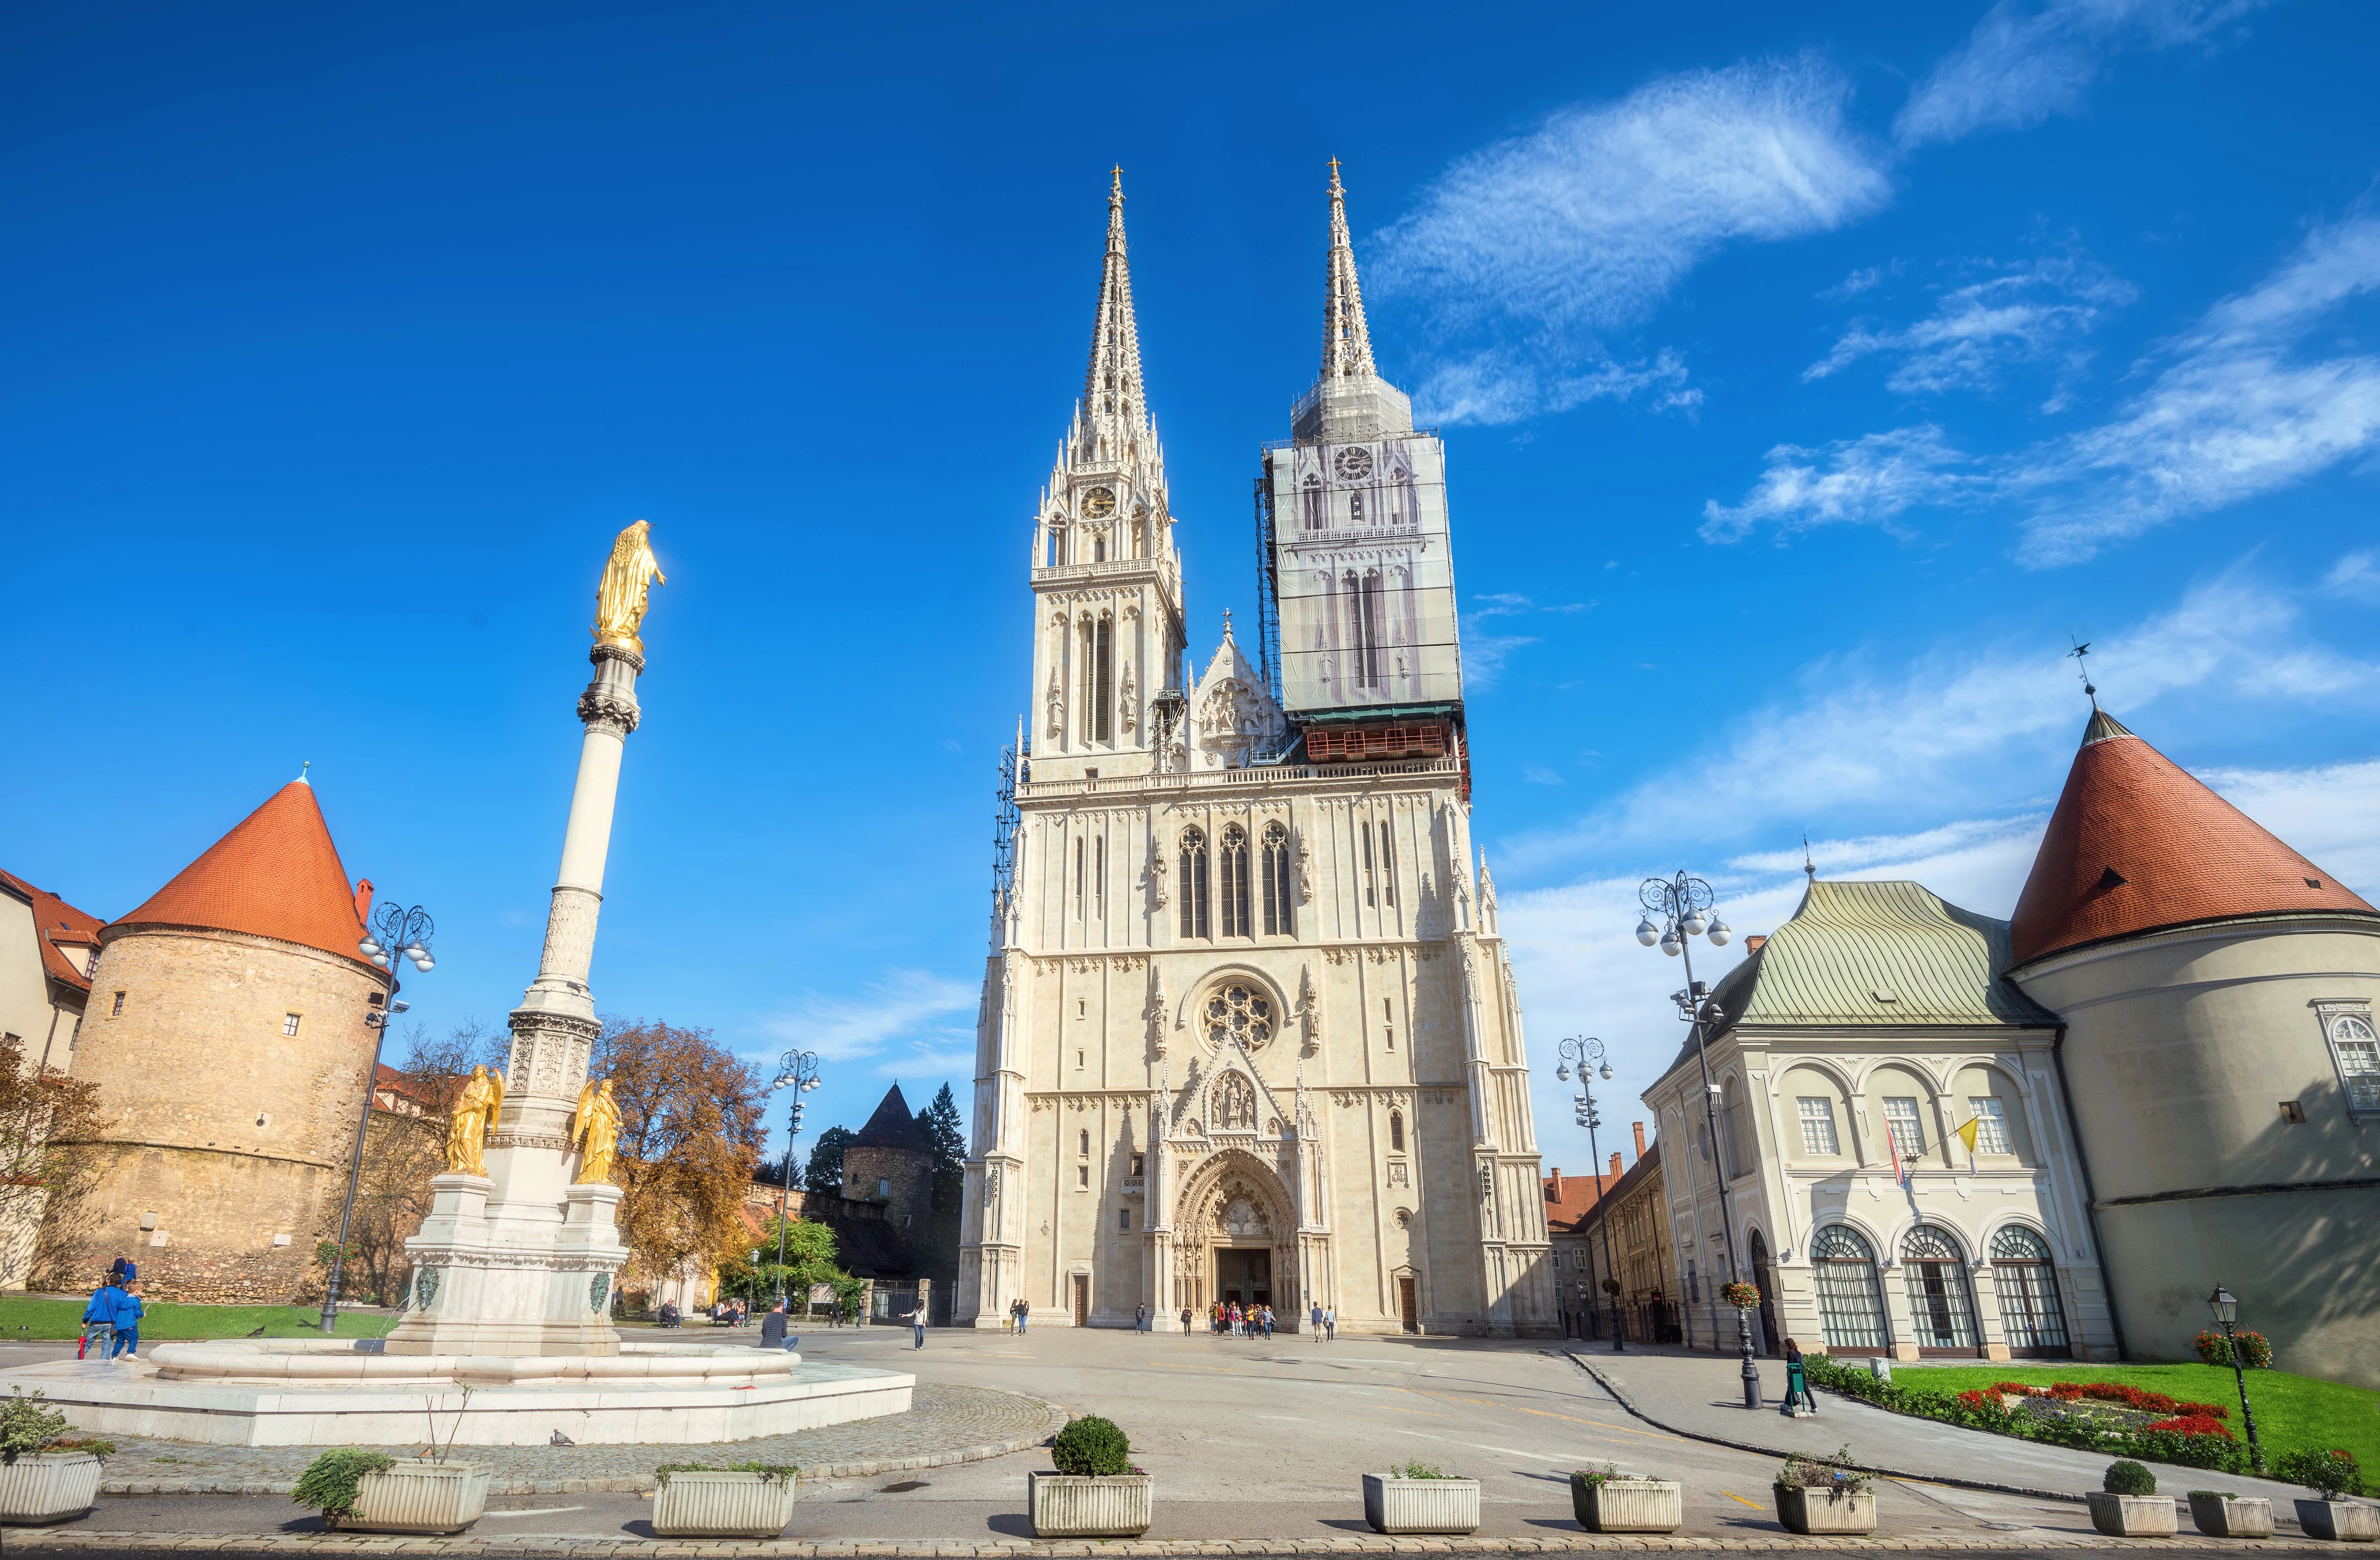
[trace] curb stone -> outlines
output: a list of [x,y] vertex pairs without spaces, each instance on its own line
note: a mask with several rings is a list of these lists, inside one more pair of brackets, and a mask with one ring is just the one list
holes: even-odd
[[[1788,1450],[1707,1434],[1674,1426],[1658,1420],[1642,1409],[1615,1381],[1605,1374],[1596,1364],[1575,1351],[1565,1351],[1573,1363],[1584,1369],[1631,1415],[1670,1434],[1728,1448],[1782,1458],[1795,1455]],[[1872,1475],[2077,1505],[2088,1505],[2085,1495],[1936,1473],[1917,1473],[1856,1462],[1845,1465]]]

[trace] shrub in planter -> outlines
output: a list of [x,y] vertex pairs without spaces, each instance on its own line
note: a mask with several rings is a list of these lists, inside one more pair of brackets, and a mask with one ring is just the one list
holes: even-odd
[[1135,1536],[1146,1531],[1153,1519],[1153,1480],[1129,1460],[1129,1440],[1121,1428],[1104,1418],[1087,1416],[1071,1421],[1050,1443],[1053,1470],[1028,1472],[1028,1492],[1036,1537],[1093,1537]]
[[656,1534],[664,1537],[735,1537],[772,1538],[781,1533],[792,1517],[799,1470],[796,1467],[753,1461],[719,1467],[694,1463],[662,1465],[655,1469],[657,1486],[652,1524]]
[[2192,1490],[2188,1496],[2193,1524],[2203,1535],[2239,1538],[2270,1538],[2274,1532],[2274,1520],[2270,1499],[2257,1497],[2242,1499],[2228,1492]]
[[2131,1537],[2172,1536],[2177,1530],[2177,1512],[2171,1498],[2156,1496],[2154,1474],[2137,1461],[2120,1460],[2111,1464],[2103,1478],[2103,1490],[2086,1495],[2095,1529],[2110,1536]]
[[1387,1534],[1469,1534],[1480,1526],[1480,1489],[1476,1480],[1446,1472],[1433,1465],[1410,1462],[1392,1466],[1388,1476],[1363,1475],[1362,1482],[1366,1521],[1376,1531]]
[[2324,1451],[2309,1448],[2286,1452],[2273,1461],[2274,1477],[2311,1489],[2321,1498],[2293,1502],[2301,1528],[2312,1537],[2346,1542],[2380,1542],[2380,1508],[2341,1498],[2363,1493],[2365,1486],[2358,1461],[2345,1449]]
[[1682,1483],[1620,1473],[1611,1464],[1601,1469],[1577,1469],[1571,1475],[1574,1516],[1583,1528],[1594,1532],[1672,1532],[1682,1523]]
[[356,1507],[361,1476],[368,1471],[383,1471],[395,1466],[395,1459],[386,1454],[350,1447],[330,1449],[317,1456],[301,1473],[291,1493],[292,1503],[320,1510],[328,1519],[349,1516]]
[[1848,1445],[1843,1447],[1829,1460],[1812,1459],[1797,1453],[1788,1457],[1774,1479],[1773,1487],[1779,1521],[1790,1531],[1806,1536],[1871,1532],[1876,1528],[1876,1501],[1867,1477],[1852,1465]]
[[20,1388],[0,1407],[0,1522],[14,1524],[47,1524],[82,1516],[95,1505],[103,1460],[115,1450],[111,1441],[67,1436],[65,1415],[43,1405],[39,1391],[28,1396]]
[[[2235,1334],[2239,1360],[2243,1369],[2271,1368],[2272,1349],[2269,1341],[2262,1334],[2241,1330]],[[2194,1340],[2195,1350],[2203,1362],[2211,1366],[2228,1366],[2233,1363],[2233,1343],[2216,1331],[2202,1331]]]
[[2119,1459],[2110,1465],[2103,1477],[2103,1492],[2110,1493],[2137,1496],[2155,1493],[2156,1485],[2153,1472],[2139,1462]]
[[322,1510],[326,1526],[352,1530],[416,1533],[455,1533],[468,1528],[484,1513],[492,1465],[472,1462],[447,1462],[442,1457],[399,1459],[361,1448],[343,1447],[323,1452],[302,1472],[292,1492],[292,1502]]

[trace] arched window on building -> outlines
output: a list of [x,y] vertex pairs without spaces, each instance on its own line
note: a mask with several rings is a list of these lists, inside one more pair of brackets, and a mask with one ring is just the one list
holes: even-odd
[[1046,567],[1056,567],[1065,563],[1065,555],[1062,523],[1057,517],[1052,517],[1048,523],[1046,540]]
[[1974,1311],[1964,1262],[1953,1237],[1937,1226],[1921,1224],[1903,1238],[1901,1250],[1907,1296],[1919,1350],[1952,1350],[1970,1354],[1976,1345]]
[[1183,834],[1180,846],[1179,935],[1187,938],[1207,938],[1210,936],[1208,868],[1207,839],[1202,831],[1193,826]]
[[2071,1351],[2050,1249],[2037,1234],[2021,1225],[2005,1225],[1993,1236],[1988,1249],[2005,1340],[2013,1357],[2070,1358]]
[[1263,932],[1268,935],[1294,936],[1295,929],[1292,871],[1287,831],[1280,823],[1268,824],[1262,835],[1263,851],[1261,883],[1263,911]]
[[1220,859],[1222,935],[1229,937],[1249,937],[1255,935],[1251,916],[1248,848],[1247,835],[1237,823],[1227,825],[1220,836]]
[[1831,1352],[1881,1351],[1890,1344],[1873,1249],[1858,1233],[1846,1225],[1833,1224],[1819,1231],[1812,1244],[1815,1284],[1825,1341]]
[[1401,1112],[1391,1110],[1390,1116],[1390,1139],[1391,1151],[1401,1152],[1405,1151],[1405,1131],[1403,1118]]

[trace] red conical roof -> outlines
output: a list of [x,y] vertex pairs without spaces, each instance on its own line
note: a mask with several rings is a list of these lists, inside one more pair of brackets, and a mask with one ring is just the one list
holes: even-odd
[[286,785],[139,908],[115,920],[110,932],[142,924],[164,924],[239,932],[302,945],[364,963],[357,949],[365,931],[358,916],[356,891],[348,883],[310,784],[298,779]]
[[2343,886],[2104,712],[2095,711],[2010,922],[2012,964],[2018,967],[2058,950],[2190,923],[2255,915],[2313,911],[2376,913],[2369,903]]

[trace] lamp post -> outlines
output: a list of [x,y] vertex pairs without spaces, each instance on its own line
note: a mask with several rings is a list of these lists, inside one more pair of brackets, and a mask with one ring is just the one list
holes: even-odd
[[[1615,1075],[1606,1057],[1605,1044],[1596,1036],[1562,1039],[1557,1046],[1562,1062],[1557,1070],[1558,1080],[1568,1081],[1575,1066],[1581,1092],[1574,1097],[1574,1120],[1588,1130],[1598,1188],[1597,1214],[1602,1234],[1607,1278],[1617,1279],[1609,1236],[1609,1210],[1604,1206],[1601,1189],[1602,1164],[1597,1134],[1600,1117],[1591,1090],[1591,1076],[1609,1081]],[[1611,1312],[1613,1352],[1624,1352],[1621,1312],[1617,1290],[1607,1290]]]
[[319,1328],[327,1335],[334,1332],[346,1248],[348,1240],[381,1054],[390,1019],[407,1010],[409,1005],[396,998],[395,965],[399,957],[410,959],[423,974],[435,967],[428,946],[435,932],[432,920],[419,906],[401,909],[393,902],[382,904],[358,946],[359,953],[389,976],[382,1005],[376,1010],[367,1008],[363,1020],[374,1035],[375,1048],[368,1073],[338,1236],[328,1277]]
[[2237,1298],[2218,1284],[2207,1300],[2215,1321],[2222,1329],[2234,1371],[2252,1465],[2259,1473],[2264,1472],[2265,1465],[2244,1383],[2244,1373],[2235,1333],[2238,1307]]
[[[1734,1273],[1734,1228],[1727,1189],[1728,1169],[1718,1131],[1716,1103],[1718,1089],[1711,1079],[1706,1053],[1706,1031],[1710,1021],[1722,1016],[1707,999],[1708,988],[1693,978],[1689,943],[1694,936],[1704,935],[1715,946],[1725,946],[1733,933],[1712,911],[1716,898],[1708,883],[1681,871],[1670,878],[1647,878],[1640,886],[1640,903],[1645,913],[1635,932],[1639,943],[1647,946],[1658,945],[1665,955],[1682,957],[1687,985],[1673,996],[1682,1019],[1690,1023],[1702,1078],[1707,1133],[1712,1148],[1726,1259],[1730,1275]],[[1739,1337],[1745,1408],[1761,1407],[1760,1386],[1749,1330],[1739,1316]]]
[[795,1091],[789,1111],[788,1134],[781,1169],[777,1286],[778,1298],[786,1302],[790,1312],[790,1301],[785,1292],[783,1272],[788,1199],[790,1187],[790,1164],[794,1140],[801,1129],[804,1104],[802,1095],[820,1087],[817,1053],[790,1049],[782,1058],[777,1076],[771,1085],[771,1091],[791,1088]]

